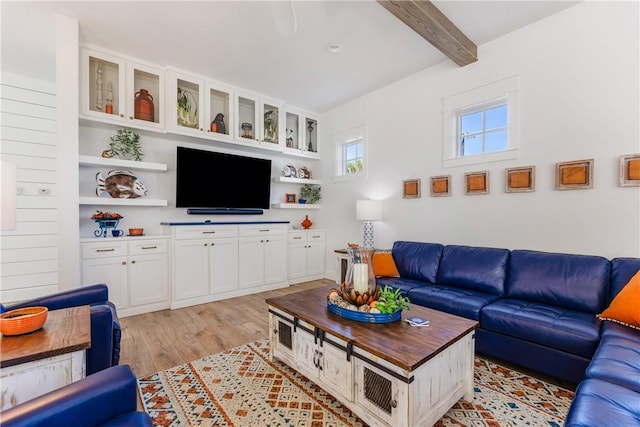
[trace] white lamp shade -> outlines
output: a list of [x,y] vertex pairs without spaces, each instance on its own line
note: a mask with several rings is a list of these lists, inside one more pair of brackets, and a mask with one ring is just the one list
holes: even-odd
[[15,230],[16,224],[17,181],[17,175],[16,166],[10,162],[2,161],[1,164],[1,191],[0,196],[1,200],[0,219],[0,230]]
[[383,204],[381,200],[358,200],[356,203],[356,220],[374,221],[383,219]]

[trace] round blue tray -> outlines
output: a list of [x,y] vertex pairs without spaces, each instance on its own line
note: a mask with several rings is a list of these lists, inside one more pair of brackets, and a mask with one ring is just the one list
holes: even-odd
[[330,312],[347,319],[361,322],[372,323],[389,323],[397,321],[401,319],[402,310],[399,310],[391,314],[379,313],[381,314],[375,314],[359,312],[342,308],[327,301],[327,306]]

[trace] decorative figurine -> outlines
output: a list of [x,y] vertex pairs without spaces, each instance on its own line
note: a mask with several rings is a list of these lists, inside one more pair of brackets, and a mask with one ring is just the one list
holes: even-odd
[[242,123],[241,128],[243,131],[242,139],[243,138],[253,139],[252,132],[251,134],[252,128],[252,124],[250,123],[245,123]]
[[107,193],[113,198],[118,198],[122,199],[127,198],[136,198],[147,195],[147,190],[143,183],[130,171],[122,170],[113,170],[108,172],[107,179],[103,178],[101,171],[96,174],[96,183],[97,181],[96,194],[99,197],[102,193]]
[[288,135],[286,139],[286,147],[289,148],[293,148],[293,140],[292,136],[293,132],[293,129],[286,129],[286,131]]
[[312,225],[313,224],[311,220],[308,217],[308,215],[305,215],[305,219],[301,222],[301,226],[302,225],[304,229],[309,229]]
[[111,82],[108,82],[106,92],[106,96],[105,113],[109,114],[113,114],[113,93],[112,86]]
[[218,113],[215,117],[215,119],[211,122],[211,126],[210,128],[211,132],[226,134],[226,127],[224,121],[224,116],[222,113]]
[[308,151],[311,152],[315,152],[315,151],[312,144],[312,133],[314,129],[313,127],[314,123],[312,120],[307,120],[307,129],[309,133]]
[[145,89],[141,89],[135,94],[134,109],[134,115],[135,119],[148,121],[153,122],[154,120],[154,109],[153,96]]

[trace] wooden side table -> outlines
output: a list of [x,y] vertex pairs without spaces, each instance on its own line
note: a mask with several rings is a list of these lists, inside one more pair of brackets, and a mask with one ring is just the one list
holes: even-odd
[[85,377],[85,350],[91,347],[90,320],[90,308],[89,305],[50,311],[43,327],[39,330],[25,335],[0,337],[0,379],[1,385],[0,410],[4,410]]

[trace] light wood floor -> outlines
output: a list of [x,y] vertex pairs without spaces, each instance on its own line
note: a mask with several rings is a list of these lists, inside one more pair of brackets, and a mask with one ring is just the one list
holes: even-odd
[[137,377],[139,377],[163,370],[238,346],[251,341],[268,337],[268,314],[265,299],[316,287],[325,287],[329,289],[335,282],[328,280],[320,280],[296,285],[281,289],[174,310],[164,310],[120,319],[122,331],[120,364],[129,364]]

